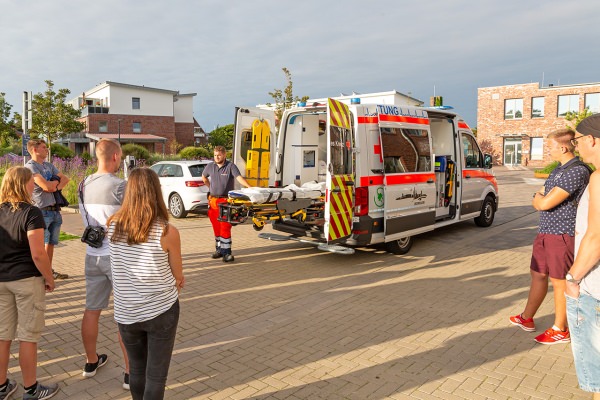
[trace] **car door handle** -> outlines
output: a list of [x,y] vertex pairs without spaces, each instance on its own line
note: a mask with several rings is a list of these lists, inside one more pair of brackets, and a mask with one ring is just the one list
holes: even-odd
[[428,181],[427,179],[427,183],[432,183],[435,181],[433,179],[429,179]]
[[470,179],[471,177],[472,176],[467,174],[465,177],[466,179]]

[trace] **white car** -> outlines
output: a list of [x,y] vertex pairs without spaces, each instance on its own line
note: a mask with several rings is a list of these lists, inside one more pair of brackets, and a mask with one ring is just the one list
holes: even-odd
[[202,210],[206,210],[208,206],[208,201],[207,197],[208,189],[204,184],[202,177],[203,170],[210,160],[197,160],[193,161],[161,161],[149,167],[158,174],[160,180],[163,198],[171,214],[176,218],[183,218],[187,216],[188,212],[196,212]]

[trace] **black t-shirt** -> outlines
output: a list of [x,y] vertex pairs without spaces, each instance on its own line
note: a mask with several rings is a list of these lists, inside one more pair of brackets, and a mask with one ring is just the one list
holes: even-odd
[[20,203],[18,209],[14,211],[9,203],[2,203],[0,206],[0,282],[14,281],[41,275],[32,258],[27,232],[36,229],[44,229],[45,225],[42,213],[37,207],[26,203]]

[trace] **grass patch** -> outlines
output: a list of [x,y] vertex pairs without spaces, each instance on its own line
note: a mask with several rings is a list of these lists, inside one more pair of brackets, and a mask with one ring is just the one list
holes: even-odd
[[62,241],[76,239],[80,238],[80,236],[68,234],[68,233],[61,231],[59,237],[59,241]]

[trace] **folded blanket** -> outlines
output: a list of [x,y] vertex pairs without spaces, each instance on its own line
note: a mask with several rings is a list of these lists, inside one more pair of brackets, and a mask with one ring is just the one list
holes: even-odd
[[317,199],[324,195],[325,191],[325,182],[308,182],[299,187],[296,185],[292,184],[282,188],[266,188],[258,187],[244,188],[237,190],[229,191],[228,195],[230,199],[248,200],[256,204],[272,202],[282,199],[292,200],[299,199]]

